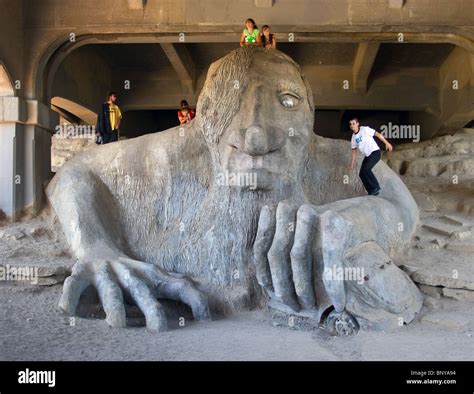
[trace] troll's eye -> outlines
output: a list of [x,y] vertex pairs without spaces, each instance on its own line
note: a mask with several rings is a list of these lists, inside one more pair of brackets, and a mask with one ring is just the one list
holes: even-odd
[[299,104],[300,98],[298,97],[294,94],[289,93],[285,93],[280,95],[280,101],[283,106],[290,109],[295,107]]

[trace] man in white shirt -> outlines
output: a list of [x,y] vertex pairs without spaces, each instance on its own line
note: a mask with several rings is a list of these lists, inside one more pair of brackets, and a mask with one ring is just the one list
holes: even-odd
[[369,195],[378,195],[380,191],[380,186],[375,176],[372,171],[373,168],[381,158],[381,152],[379,147],[375,141],[374,136],[381,140],[385,145],[387,151],[392,151],[393,149],[392,145],[386,140],[382,134],[367,126],[360,126],[358,118],[354,117],[348,122],[353,133],[351,141],[352,155],[351,162],[349,166],[351,172],[354,168],[358,148],[365,156],[363,160],[359,174],[366,190]]

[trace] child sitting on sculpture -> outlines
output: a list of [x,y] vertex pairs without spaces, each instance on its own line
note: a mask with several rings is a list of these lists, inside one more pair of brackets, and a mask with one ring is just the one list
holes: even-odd
[[183,99],[180,103],[180,109],[178,112],[178,117],[180,124],[180,126],[190,122],[195,116],[195,111],[189,107],[188,101],[184,100]]
[[270,49],[276,49],[276,41],[275,36],[274,34],[270,32],[270,28],[268,25],[264,25],[262,28],[261,40],[264,47]]
[[242,33],[240,44],[241,47],[248,45],[254,45],[261,46],[261,33],[253,19],[250,18],[245,21],[245,27]]

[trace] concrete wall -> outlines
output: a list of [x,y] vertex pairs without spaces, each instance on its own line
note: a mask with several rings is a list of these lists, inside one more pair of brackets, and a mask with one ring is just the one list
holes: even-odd
[[[1,31],[0,38],[0,61],[4,64],[9,75],[12,81],[18,81],[23,82],[24,43],[23,14],[23,1],[0,0],[0,27]],[[22,90],[15,90],[15,94],[22,96]]]
[[106,59],[97,51],[95,51],[90,47],[83,47],[71,53],[61,64],[56,72],[51,93],[51,97],[57,96],[68,99],[85,107],[97,113],[102,102],[104,102],[106,93],[112,89],[112,70]]
[[446,132],[452,132],[464,126],[470,121],[474,119],[474,55],[461,48],[457,47],[444,62],[440,69],[440,99],[442,111],[440,118]]
[[384,24],[443,25],[447,26],[470,25],[472,15],[467,11],[472,10],[472,2],[468,0],[443,0],[439,1],[407,0],[402,8],[389,8],[389,0],[372,1],[368,0],[275,0],[272,7],[268,8],[256,6],[261,2],[253,0],[210,0],[197,2],[188,0],[149,0],[140,2],[135,0],[84,0],[71,2],[62,0],[50,0],[46,1],[28,1],[26,21],[28,27],[53,27],[97,25],[138,24],[157,26],[178,25],[200,25],[204,28],[236,25],[241,26],[246,18],[253,17],[260,25],[265,23],[290,26],[313,25],[346,25],[365,24],[369,25]]

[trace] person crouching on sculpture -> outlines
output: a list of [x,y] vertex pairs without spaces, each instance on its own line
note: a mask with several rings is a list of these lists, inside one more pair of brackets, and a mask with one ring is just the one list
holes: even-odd
[[261,38],[262,44],[265,48],[272,49],[276,49],[276,42],[275,35],[270,32],[270,28],[267,24],[262,27],[262,33]]
[[392,145],[386,140],[382,134],[367,126],[360,126],[358,118],[354,117],[350,119],[349,124],[350,128],[353,132],[351,141],[352,155],[351,162],[349,166],[350,171],[354,170],[357,152],[357,148],[365,155],[360,169],[359,176],[368,194],[376,196],[380,193],[380,187],[376,177],[375,176],[372,171],[373,167],[378,163],[381,157],[381,152],[379,147],[373,138],[374,136],[381,140],[385,145],[387,151],[392,151],[393,149]]
[[106,144],[110,142],[118,141],[119,133],[119,127],[122,116],[119,106],[116,105],[117,95],[115,92],[109,92],[106,97],[106,102],[103,103],[98,115],[96,127],[96,133],[99,136],[95,143],[102,144]]
[[178,118],[181,126],[182,125],[183,125],[190,122],[195,116],[195,111],[189,107],[188,101],[184,100],[183,99],[180,103],[180,109],[178,112]]
[[259,30],[254,20],[250,18],[246,20],[245,25],[246,26],[243,31],[242,34],[240,42],[240,46],[242,47],[248,45],[256,45],[260,46],[261,44],[261,35]]

